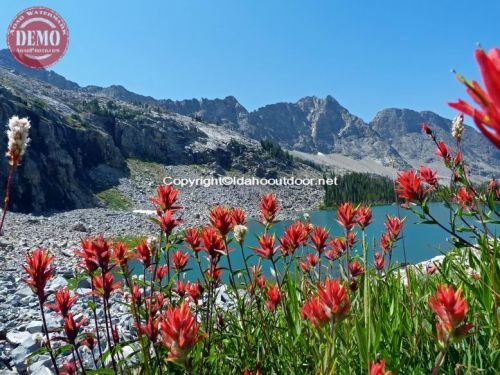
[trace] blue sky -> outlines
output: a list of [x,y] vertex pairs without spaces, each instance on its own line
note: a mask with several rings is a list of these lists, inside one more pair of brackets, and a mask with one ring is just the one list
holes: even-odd
[[[369,121],[378,110],[389,107],[401,107],[419,110],[429,109],[448,117],[455,115],[445,102],[466,96],[450,72],[453,68],[472,78],[479,78],[472,52],[479,41],[485,48],[500,46],[500,0],[467,1],[463,0],[378,1],[292,0],[144,0],[26,1],[3,1],[0,16],[0,30],[6,30],[11,19],[23,8],[36,5],[50,6],[64,17],[70,29],[70,44],[66,56],[51,69],[82,85],[94,84],[104,86],[120,83],[132,91],[156,97],[176,99],[235,96],[249,110],[279,101],[294,101],[306,95],[326,96],[330,94],[351,111]],[[0,39],[0,48],[5,48],[5,37]]]

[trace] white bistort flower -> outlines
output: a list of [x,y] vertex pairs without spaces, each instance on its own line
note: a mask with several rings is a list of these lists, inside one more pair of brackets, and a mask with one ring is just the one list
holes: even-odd
[[248,230],[246,226],[242,225],[236,225],[233,230],[234,232],[234,237],[236,241],[240,244],[242,244],[245,238],[247,231]]
[[29,131],[31,127],[29,119],[25,118],[19,118],[18,116],[14,116],[9,119],[8,126],[7,134],[8,138],[8,146],[6,155],[9,160],[9,164],[14,167],[20,164],[20,162],[30,141],[29,135]]
[[454,118],[452,122],[452,135],[459,143],[461,140],[463,135],[464,129],[464,123],[463,125],[464,115],[460,114]]

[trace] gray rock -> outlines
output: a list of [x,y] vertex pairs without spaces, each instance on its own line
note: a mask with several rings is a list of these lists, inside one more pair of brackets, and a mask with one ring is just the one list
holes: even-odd
[[28,339],[31,339],[31,335],[29,332],[9,331],[11,332],[7,332],[6,337],[7,341],[11,344],[16,346],[19,345]]
[[41,321],[31,321],[26,327],[26,331],[28,331],[30,333],[39,333],[43,331],[43,322]]
[[33,371],[32,375],[52,375],[54,372],[47,367],[45,366],[40,366],[40,367]]
[[48,367],[51,367],[52,361],[51,363],[51,359],[49,355],[39,355],[37,359],[33,364],[29,366],[29,372],[33,374],[38,373],[39,373],[40,369],[41,371],[45,371],[41,368],[47,368],[45,369],[49,370],[49,374],[51,373]]
[[61,276],[56,276],[51,282],[48,288],[48,290],[53,291],[64,288],[68,285],[68,283],[67,279]]

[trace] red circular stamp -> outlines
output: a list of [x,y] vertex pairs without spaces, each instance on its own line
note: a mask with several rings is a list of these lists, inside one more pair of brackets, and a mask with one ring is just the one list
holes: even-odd
[[15,59],[22,64],[31,68],[46,68],[56,63],[65,54],[69,41],[69,31],[65,22],[61,16],[50,8],[42,7],[32,7],[19,12],[10,24],[7,31],[7,44],[10,51]]

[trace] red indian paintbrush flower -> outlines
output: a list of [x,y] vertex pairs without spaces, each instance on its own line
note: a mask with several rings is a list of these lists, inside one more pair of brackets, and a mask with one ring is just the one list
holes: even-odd
[[460,289],[456,291],[452,286],[438,285],[436,293],[429,300],[429,304],[431,308],[436,315],[438,322],[436,326],[439,342],[442,346],[446,346],[450,340],[461,338],[472,328],[472,324],[464,323],[465,317],[468,310],[468,305]]
[[379,252],[376,252],[374,255],[374,260],[375,268],[379,271],[383,270],[385,265],[385,262],[384,255]]
[[204,246],[204,250],[208,253],[212,260],[218,260],[221,255],[225,253],[225,245],[224,241],[219,232],[215,229],[211,227],[207,227],[202,230],[201,236]]
[[300,221],[297,221],[285,229],[283,237],[279,240],[281,251],[284,256],[293,254],[296,249],[300,246],[306,243],[308,235],[308,226]]
[[71,307],[78,298],[76,295],[72,297],[68,288],[63,288],[65,289],[60,289],[56,291],[55,296],[55,304],[50,304],[45,307],[55,310],[59,314],[64,317],[66,317],[70,311]]
[[64,319],[64,323],[63,327],[66,335],[67,341],[69,343],[73,345],[76,345],[76,340],[82,326],[86,323],[87,319],[88,318],[84,318],[80,320],[77,324],[72,313],[69,313]]
[[281,301],[281,293],[278,285],[276,283],[275,285],[269,286],[269,287],[266,293],[267,297],[266,306],[270,311],[275,311],[277,306]]
[[161,283],[161,282],[166,276],[168,272],[168,265],[165,264],[165,265],[158,266],[156,270],[155,280],[156,280]]
[[432,130],[428,123],[422,123],[421,126],[421,128],[423,132],[424,133],[428,135],[432,135]]
[[397,185],[396,191],[401,199],[408,201],[417,200],[422,202],[427,194],[422,184],[423,180],[412,170],[408,170],[398,174],[397,181]]
[[143,239],[136,247],[136,252],[134,255],[135,258],[139,259],[139,261],[143,263],[144,268],[148,268],[151,264],[152,256],[152,252],[148,244],[147,240]]
[[26,256],[26,263],[23,267],[29,277],[24,281],[29,285],[32,290],[38,297],[40,303],[44,303],[46,299],[45,291],[46,283],[55,275],[55,268],[50,265],[55,258],[48,251],[41,248],[36,249],[30,254]]
[[385,360],[381,360],[381,361],[373,363],[370,366],[370,371],[369,375],[392,375],[392,371],[385,371]]
[[356,217],[357,211],[351,203],[347,202],[341,204],[338,208],[337,213],[338,223],[347,230],[350,231],[356,223]]
[[182,208],[181,206],[177,206],[175,205],[179,191],[174,189],[172,185],[162,185],[157,188],[157,195],[148,200],[153,203],[157,208],[158,211],[163,212],[170,210],[174,211],[178,210]]
[[259,247],[249,247],[253,250],[261,257],[267,259],[272,259],[276,251],[275,242],[275,236],[266,233],[258,237],[258,241]]
[[143,300],[143,291],[138,285],[134,284],[132,288],[131,295],[131,297],[136,305],[139,306],[142,304]]
[[479,110],[473,107],[461,99],[448,105],[471,117],[480,131],[497,147],[500,147],[500,49],[494,48],[487,53],[481,48],[478,48],[474,54],[479,65],[485,89],[483,89],[477,81],[469,81],[457,74],[457,78],[467,87],[467,92],[475,102],[479,105]]
[[223,272],[223,269],[221,268],[216,267],[212,265],[211,265],[207,271],[206,270],[205,274],[208,279],[208,281],[219,282],[220,280],[220,278]]
[[189,260],[189,255],[179,250],[175,252],[174,252],[172,257],[173,267],[177,272],[180,272],[186,267]]
[[181,280],[177,280],[174,289],[173,287],[174,292],[182,298],[186,295],[187,291],[187,286],[188,284]]
[[98,268],[98,263],[93,248],[92,239],[81,239],[81,249],[74,252],[79,257],[83,258],[79,265],[80,267],[90,275],[92,275]]
[[439,141],[437,145],[436,154],[438,156],[442,158],[445,162],[449,162],[451,159],[451,154],[447,146],[446,145],[443,141]]
[[354,278],[363,274],[364,274],[364,270],[363,266],[359,261],[355,260],[349,263],[349,271],[352,277]]
[[356,222],[359,226],[362,229],[366,228],[372,221],[372,212],[370,208],[365,206],[361,206],[357,209],[357,213]]
[[110,296],[113,291],[121,288],[121,282],[114,282],[114,276],[110,273],[100,275],[96,275],[92,278],[94,286],[96,290],[96,294],[103,297],[107,300]]
[[260,203],[259,207],[261,212],[260,215],[260,219],[261,223],[267,226],[276,223],[275,219],[277,214],[279,210],[277,198],[274,194],[269,193],[263,196]]
[[239,208],[234,208],[232,211],[233,224],[236,226],[237,225],[245,225],[246,223],[246,217],[245,212],[243,209]]
[[433,171],[432,169],[425,166],[421,166],[419,170],[419,174],[422,179],[428,184],[432,186],[436,186],[438,182],[437,172]]
[[163,232],[168,236],[169,236],[176,227],[182,224],[182,221],[178,219],[174,218],[173,213],[174,215],[174,210],[167,210],[160,216],[159,221],[160,227]]
[[319,262],[320,261],[319,254],[312,254],[310,253],[306,255],[306,259],[303,261],[299,261],[299,265],[303,272],[309,272],[314,269]]
[[62,369],[59,370],[59,374],[62,375],[73,375],[77,374],[77,368],[74,362],[69,360],[68,360],[64,362],[62,366]]
[[393,244],[393,240],[390,234],[386,233],[383,233],[380,240],[380,244],[383,251],[387,254],[391,252]]
[[328,237],[328,233],[324,227],[316,226],[313,230],[310,235],[310,239],[316,251],[320,254],[322,254],[327,244]]
[[186,290],[189,296],[193,301],[193,302],[197,303],[200,298],[201,298],[203,291],[203,287],[198,282],[194,283],[189,283],[189,281],[187,287],[186,285]]
[[334,280],[327,278],[323,283],[318,285],[318,290],[317,294],[309,299],[304,305],[301,311],[302,317],[304,319],[309,319],[313,326],[318,327],[330,322],[338,322],[344,319],[347,315],[351,306],[348,294],[348,289],[338,280]]
[[456,198],[457,203],[459,203],[462,208],[467,209],[468,209],[473,205],[474,201],[474,196],[473,192],[464,187],[459,187],[456,193]]
[[160,320],[158,319],[154,319],[150,316],[149,316],[146,324],[140,324],[138,328],[139,328],[140,332],[148,338],[153,344],[157,342],[159,332],[159,328]]
[[339,237],[337,238],[333,238],[329,243],[331,248],[337,252],[341,254],[347,249],[347,244],[344,238]]
[[85,338],[86,339],[81,340],[81,345],[86,347],[91,351],[93,351],[95,347],[96,343],[96,339],[95,338],[92,334],[88,334]]
[[169,350],[168,359],[179,363],[184,363],[188,354],[192,349],[203,337],[199,333],[199,326],[187,303],[181,303],[180,306],[168,308],[160,324],[161,332],[161,339],[164,346]]
[[200,230],[196,228],[188,228],[185,232],[185,241],[191,250],[196,253],[202,250],[203,248],[201,244],[201,237]]
[[209,218],[210,224],[214,227],[220,232],[221,236],[225,237],[233,228],[234,226],[233,218],[231,209],[221,206],[216,206],[210,210]]
[[392,240],[397,240],[403,228],[404,223],[404,219],[402,219],[396,216],[392,216],[388,215],[387,216],[385,223],[384,223],[388,233],[390,236]]

